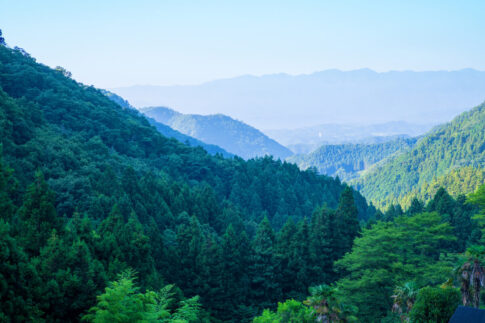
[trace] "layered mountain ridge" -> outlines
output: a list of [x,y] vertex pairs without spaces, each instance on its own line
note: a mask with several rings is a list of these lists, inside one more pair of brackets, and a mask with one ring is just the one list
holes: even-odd
[[211,115],[193,115],[183,114],[169,108],[163,107],[148,107],[140,110],[142,113],[158,122],[166,125],[184,134],[195,138],[206,143],[216,145],[231,153],[246,159],[268,155],[274,156],[276,158],[284,159],[293,154],[290,150],[264,134],[260,131],[242,122],[221,114]]

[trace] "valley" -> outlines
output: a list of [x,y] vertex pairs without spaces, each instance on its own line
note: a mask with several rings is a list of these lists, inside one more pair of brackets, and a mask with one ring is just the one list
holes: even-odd
[[0,34],[0,322],[179,323],[393,323],[460,322],[460,312],[485,317],[484,283],[485,279],[485,74],[482,56],[482,4],[444,3],[439,6],[421,3],[259,2],[162,2],[141,0],[134,4],[107,1],[2,3]]

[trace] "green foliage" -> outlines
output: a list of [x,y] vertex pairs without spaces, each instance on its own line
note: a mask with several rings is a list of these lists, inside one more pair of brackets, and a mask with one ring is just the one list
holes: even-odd
[[474,193],[469,195],[468,200],[469,198],[469,203],[477,205],[482,211],[485,211],[485,185],[481,185]]
[[11,221],[12,219],[15,208],[13,199],[14,197],[16,184],[12,175],[12,170],[4,166],[3,162],[2,153],[2,147],[0,144],[0,219],[7,221]]
[[429,322],[444,323],[448,322],[458,306],[460,305],[460,294],[457,288],[425,287],[420,289],[417,295],[416,301],[410,313],[411,322]]
[[319,173],[331,176],[337,176],[343,180],[348,181],[359,177],[361,172],[370,168],[389,157],[406,151],[413,147],[417,140],[414,138],[400,138],[382,143],[362,144],[324,145],[309,154],[301,155],[295,155],[287,158],[287,161],[296,163],[301,169],[315,168]]
[[272,322],[281,323],[308,323],[315,322],[314,316],[311,311],[309,307],[305,306],[300,302],[295,300],[288,300],[283,303],[278,303],[278,306],[276,312],[274,312],[268,309],[264,310],[261,316],[255,317],[253,321],[255,323],[274,323]]
[[288,300],[283,303],[279,303],[276,311],[274,312],[268,309],[264,310],[261,316],[255,317],[253,323],[279,322],[283,323],[312,322],[354,322],[358,320],[355,316],[356,308],[342,303],[336,296],[337,290],[335,287],[323,284],[309,288],[311,295],[302,303],[292,299]]
[[[338,180],[316,174],[313,170],[301,171],[294,165],[267,157],[245,161],[239,157],[224,158],[164,137],[134,110],[121,107],[96,89],[79,84],[64,74],[37,63],[24,51],[0,46],[0,142],[3,151],[0,165],[0,321],[77,322],[81,319],[97,322],[134,322],[248,321],[264,308],[262,319],[286,322],[331,318],[340,321],[354,321],[356,305],[361,321],[375,321],[385,316],[391,308],[393,287],[414,279],[418,286],[435,285],[449,278],[455,254],[480,239],[471,219],[477,209],[462,196],[453,199],[445,190],[439,190],[426,206],[416,198],[405,213],[399,205],[393,205],[383,214],[367,204],[363,196]],[[327,284],[313,289],[306,306],[298,301],[305,298],[308,286]],[[140,276],[136,284],[133,275],[116,276],[132,267]],[[481,190],[469,200],[480,206]],[[295,298],[274,308],[277,299]],[[364,230],[358,224],[370,219]],[[337,288],[328,287],[338,279]]]
[[357,309],[353,306],[344,305],[337,296],[338,290],[336,287],[323,284],[309,288],[311,296],[304,301],[304,304],[308,305],[312,310],[312,314],[317,322],[349,322],[356,321],[355,313]]
[[83,320],[96,323],[119,322],[175,322],[180,323],[197,321],[199,316],[200,308],[198,301],[198,297],[195,297],[177,302],[174,300],[173,285],[168,285],[157,293],[150,291],[141,294],[138,287],[134,284],[134,276],[132,272],[128,271],[121,275],[118,280],[111,283],[105,290],[105,292],[97,297],[98,301],[96,305],[90,309],[88,314],[83,317]]
[[413,198],[417,198],[422,201],[427,202],[431,200],[439,190],[441,188],[445,188],[450,195],[457,197],[463,194],[474,192],[478,189],[479,186],[485,183],[485,169],[481,168],[475,168],[471,166],[467,166],[456,169],[453,169],[445,175],[433,178],[432,180],[423,184],[404,196],[400,201],[403,206],[407,206],[411,204]]
[[473,217],[473,220],[475,220],[477,224],[477,225],[481,232],[482,242],[485,241],[485,185],[481,185],[473,194],[470,194],[468,198],[468,203],[476,205],[480,210],[480,212]]
[[45,245],[52,233],[60,230],[62,226],[61,220],[57,215],[54,205],[54,193],[49,189],[42,173],[38,172],[36,175],[35,182],[28,187],[23,205],[19,210],[19,216],[23,223],[20,229],[20,235],[25,249],[29,254],[33,255],[37,254],[38,250]]
[[446,251],[444,243],[455,240],[451,226],[443,220],[438,213],[422,213],[409,217],[403,216],[396,218],[394,222],[378,222],[368,229],[364,229],[361,237],[357,238],[351,253],[347,253],[343,258],[336,263],[341,270],[348,274],[338,282],[340,296],[348,302],[355,305],[359,308],[359,319],[365,322],[372,322],[385,315],[392,306],[393,287],[414,279],[419,286],[439,283],[446,280],[450,275],[453,265],[443,257],[442,253]]
[[[272,155],[273,157],[283,159],[293,154],[290,150],[267,136],[260,131],[242,122],[221,114],[204,116],[200,115],[182,114],[165,107],[152,107],[141,110],[145,115],[184,134],[197,139],[205,143],[216,145],[231,153],[239,156],[245,159],[254,158],[258,156]],[[221,132],[225,134],[222,137]]]
[[[3,152],[0,162],[0,216],[8,227],[5,244],[12,247],[5,254],[5,274],[20,279],[3,281],[6,295],[13,295],[12,304],[5,302],[7,316],[19,309],[19,317],[48,321],[77,322],[96,302],[96,296],[125,269],[132,268],[138,273],[140,291],[133,290],[135,308],[152,294],[137,295],[142,291],[158,290],[168,283],[178,285],[188,297],[200,296],[200,302],[207,311],[204,315],[223,320],[248,321],[258,310],[271,305],[284,294],[302,297],[310,284],[320,283],[314,272],[329,262],[322,255],[312,256],[308,242],[313,236],[322,239],[323,233],[312,230],[309,219],[315,209],[324,204],[333,212],[345,213],[339,205],[340,195],[350,190],[338,180],[308,171],[300,171],[297,166],[268,157],[249,160],[210,155],[200,147],[191,147],[163,136],[137,111],[118,105],[97,89],[77,83],[63,69],[55,70],[37,63],[23,50],[0,46],[0,142]],[[367,219],[374,211],[360,194],[352,190],[353,202],[345,206],[353,216],[357,209],[359,220]],[[292,247],[283,254],[285,242],[276,232],[290,217],[297,222],[297,230],[286,237]],[[179,312],[192,307],[191,302],[186,301]],[[328,245],[330,254],[336,248]],[[328,226],[325,235],[333,230]]]
[[252,273],[252,277],[251,289],[254,294],[254,298],[261,308],[271,306],[274,301],[278,299],[279,293],[279,289],[277,284],[272,277],[274,277],[276,273],[276,261],[274,257],[274,253],[275,235],[266,216],[259,225],[254,241],[253,240],[254,256],[253,265],[251,269]]
[[395,287],[394,294],[390,297],[393,299],[392,312],[397,313],[400,317],[402,321],[409,321],[409,313],[415,303],[418,290],[416,284],[413,282],[407,282],[402,285]]
[[16,241],[11,235],[9,225],[0,219],[0,321],[5,322],[19,322],[39,319],[39,309],[31,302],[35,285],[38,282],[38,276],[33,266],[29,263],[28,258]]
[[[419,140],[411,150],[392,158],[381,166],[373,169],[368,172],[355,183],[357,188],[368,198],[378,205],[381,206],[400,202],[406,195],[414,190],[421,188],[427,183],[432,183],[433,180],[444,184],[458,182],[450,186],[456,192],[463,194],[469,193],[476,189],[476,185],[483,184],[483,172],[478,171],[481,175],[477,178],[473,169],[485,168],[485,151],[484,147],[485,137],[485,104],[481,104],[469,111],[461,114],[449,123],[436,128],[427,135]],[[432,188],[423,187],[432,194]],[[412,197],[423,193],[415,191]],[[449,175],[450,179],[440,178]],[[461,172],[460,168],[464,168]]]

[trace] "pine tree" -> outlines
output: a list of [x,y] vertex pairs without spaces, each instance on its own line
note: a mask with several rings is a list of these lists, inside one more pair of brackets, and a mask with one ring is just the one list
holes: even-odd
[[276,262],[274,256],[274,252],[275,236],[273,230],[267,217],[264,217],[260,223],[255,237],[253,241],[254,254],[253,258],[253,262],[251,270],[252,274],[252,279],[251,288],[253,293],[252,297],[255,305],[260,308],[271,307],[278,298],[279,300],[279,287],[275,280]]
[[222,258],[222,252],[221,248],[217,243],[214,237],[208,236],[204,240],[197,262],[200,269],[196,284],[198,288],[197,294],[201,297],[202,302],[215,313],[219,316],[219,314],[225,312],[226,308],[226,298],[223,292],[224,292],[222,278],[223,263]]
[[239,249],[240,247],[238,243],[236,234],[232,225],[229,225],[222,239],[222,266],[221,278],[223,293],[226,298],[226,310],[221,315],[221,319],[229,320],[233,315],[236,310],[237,306],[241,303],[245,293],[242,292],[243,286],[241,286],[241,278],[245,269],[241,267],[241,254]]
[[187,223],[180,224],[177,229],[177,241],[176,260],[178,261],[178,265],[175,280],[182,290],[188,295],[196,295],[199,288],[196,284],[198,275],[200,274],[200,268],[197,261],[201,252],[203,241],[203,236],[201,231],[200,224],[196,217],[192,216]]
[[297,264],[293,258],[296,252],[298,253],[297,247],[295,243],[295,236],[297,229],[295,224],[292,219],[288,219],[281,230],[277,234],[274,251],[274,255],[277,265],[276,277],[281,289],[283,299],[294,297],[291,293],[295,290],[295,286],[297,281],[297,275],[298,269],[296,266]]
[[341,194],[338,207],[336,212],[338,224],[340,235],[339,251],[338,256],[341,257],[347,252],[351,250],[354,239],[358,236],[360,228],[358,220],[358,211],[355,205],[353,194],[353,190],[349,187],[346,187]]
[[411,202],[411,204],[407,212],[410,215],[412,215],[420,213],[423,211],[424,207],[423,203],[415,197],[414,197]]
[[62,220],[58,218],[54,204],[54,193],[49,189],[42,173],[37,171],[34,183],[29,186],[22,206],[19,211],[21,221],[23,222],[20,228],[20,232],[25,250],[31,255],[38,255],[40,249],[44,246],[54,230],[58,232],[62,229]]
[[5,166],[3,161],[2,152],[2,146],[0,143],[0,219],[4,219],[6,221],[11,221],[15,210],[15,206],[13,202],[12,197],[15,193],[15,188],[17,184],[12,176],[13,170]]
[[41,296],[36,301],[43,312],[48,313],[50,318],[64,322],[74,322],[79,320],[81,314],[88,308],[94,305],[95,298],[92,296],[98,293],[105,284],[107,279],[103,266],[97,259],[94,259],[89,248],[85,242],[77,238],[71,243],[65,240],[53,232],[52,236],[48,240],[46,246],[41,249],[37,265],[38,271],[43,282],[41,285]]
[[297,230],[294,239],[293,245],[294,245],[292,258],[295,265],[294,265],[297,269],[295,284],[295,290],[299,291],[299,296],[305,295],[310,284],[310,256],[309,243],[308,243],[310,236],[309,227],[306,219],[302,219],[298,224]]
[[15,238],[10,235],[10,226],[2,220],[0,220],[0,317],[0,322],[17,322],[40,321],[38,306],[31,300],[35,293],[34,288],[40,284],[38,273],[29,261],[27,256],[17,242]]
[[330,282],[334,280],[335,275],[333,267],[333,263],[339,256],[339,245],[342,238],[340,235],[340,229],[337,221],[337,217],[335,211],[322,207],[314,212],[312,216],[309,244],[309,250],[310,264],[308,269],[309,271],[309,282],[312,284],[317,284],[325,282]]

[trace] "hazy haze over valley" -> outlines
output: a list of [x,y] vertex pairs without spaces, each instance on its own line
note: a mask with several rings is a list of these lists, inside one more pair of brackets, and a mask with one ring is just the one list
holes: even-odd
[[201,114],[213,114],[222,113],[243,121],[259,129],[292,129],[332,123],[366,125],[384,123],[391,121],[403,121],[422,125],[443,123],[448,121],[471,106],[476,106],[485,99],[485,72],[469,69],[454,71],[420,72],[407,71],[378,73],[368,69],[350,71],[328,70],[306,75],[277,74],[260,76],[244,76],[228,79],[223,79],[197,85],[175,86],[135,86],[111,89],[138,108],[148,106],[168,106],[182,113]]

